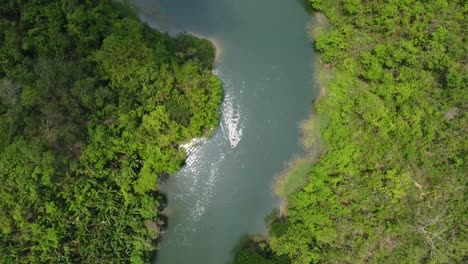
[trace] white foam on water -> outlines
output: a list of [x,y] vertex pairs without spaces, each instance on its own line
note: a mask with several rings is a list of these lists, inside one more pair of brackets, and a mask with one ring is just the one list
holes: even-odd
[[[223,82],[224,92],[224,99],[223,103],[221,107],[222,111],[221,123],[220,124],[223,133],[230,144],[231,148],[235,148],[241,140],[242,138],[244,127],[243,116],[241,112],[240,101],[240,96],[235,96],[235,90],[232,83],[231,78],[227,78],[218,72],[215,72],[218,76]],[[241,89],[239,89],[239,93],[242,94],[245,87],[245,81],[243,81],[241,85]]]

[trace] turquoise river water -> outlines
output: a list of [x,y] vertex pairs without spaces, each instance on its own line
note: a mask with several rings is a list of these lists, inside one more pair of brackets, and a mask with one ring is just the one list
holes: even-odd
[[307,27],[310,23],[310,17],[299,0],[137,0],[141,18],[157,29],[173,33],[185,31],[213,40],[218,47],[219,56],[216,63],[215,72],[223,82],[224,96],[220,126],[211,139],[197,139],[185,147],[189,155],[185,166],[161,185],[161,190],[168,195],[168,206],[164,213],[170,218],[155,264],[221,264],[232,261],[234,248],[244,234],[266,233],[265,217],[278,207],[278,200],[272,195],[272,186],[274,179],[285,167],[286,162],[302,152],[297,140],[300,136],[298,125],[310,113],[313,99],[318,95],[312,79],[314,55],[312,44],[307,35]]

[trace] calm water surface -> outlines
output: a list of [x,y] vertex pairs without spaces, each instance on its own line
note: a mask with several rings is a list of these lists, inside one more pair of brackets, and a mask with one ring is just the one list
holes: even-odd
[[288,160],[300,153],[298,123],[307,116],[317,92],[312,83],[313,48],[307,36],[307,28],[310,18],[302,5],[302,1],[293,0],[138,0],[142,18],[155,27],[172,33],[184,31],[215,39],[221,50],[215,71],[223,83],[225,98],[222,108],[223,115],[220,126],[212,138],[198,141],[186,146],[189,155],[186,166],[161,186],[162,191],[168,194],[169,203],[166,212],[169,218],[169,225],[162,242],[161,248],[155,262],[159,264],[222,264],[232,260],[234,247],[241,237],[249,233],[265,233],[265,216],[277,207],[278,201],[272,196],[272,185],[275,175],[281,172]]

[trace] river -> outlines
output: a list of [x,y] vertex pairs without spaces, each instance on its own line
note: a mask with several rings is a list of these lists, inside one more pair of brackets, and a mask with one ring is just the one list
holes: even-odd
[[312,45],[308,37],[306,28],[310,21],[310,17],[303,7],[302,1],[294,0],[137,0],[141,18],[154,27],[172,33],[186,31],[215,40],[220,52],[216,63],[215,72],[223,82],[224,94],[221,123],[212,138],[197,140],[186,146],[189,155],[185,166],[161,185],[161,190],[168,195],[168,206],[165,212],[169,218],[169,224],[162,241],[161,248],[155,261],[159,264],[222,264],[232,260],[234,248],[241,237],[247,234],[265,233],[265,217],[279,205],[272,193],[272,185],[275,176],[283,170],[287,161],[302,151],[297,142],[300,136],[298,123],[307,117],[317,93],[313,86],[312,76],[314,55]]

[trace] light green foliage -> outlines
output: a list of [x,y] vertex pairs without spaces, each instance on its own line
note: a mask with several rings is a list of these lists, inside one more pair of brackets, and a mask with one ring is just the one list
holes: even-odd
[[283,199],[287,199],[288,195],[301,187],[306,183],[308,174],[313,166],[314,161],[307,158],[296,158],[292,161],[291,161],[286,170],[275,182],[274,190],[275,194]]
[[317,31],[315,45],[327,67],[334,69],[328,81],[326,94],[314,106],[320,118],[328,122],[321,130],[324,153],[310,171],[307,185],[288,197],[287,218],[278,221],[271,226],[269,245],[275,254],[289,257],[292,263],[461,263],[467,259],[466,186],[467,112],[466,29],[467,24],[466,4],[462,1],[340,1],[323,1],[311,0],[312,5],[330,18],[331,28]]
[[194,137],[204,136],[216,126],[219,118],[218,107],[221,100],[221,83],[211,72],[215,48],[207,41],[184,35],[174,38],[155,31],[138,21],[124,16],[108,1],[37,1],[8,1],[0,6],[0,180],[0,263],[96,263],[101,261],[116,263],[147,263],[156,249],[162,223],[158,212],[162,197],[157,191],[159,175],[178,171],[186,155],[178,146]]

